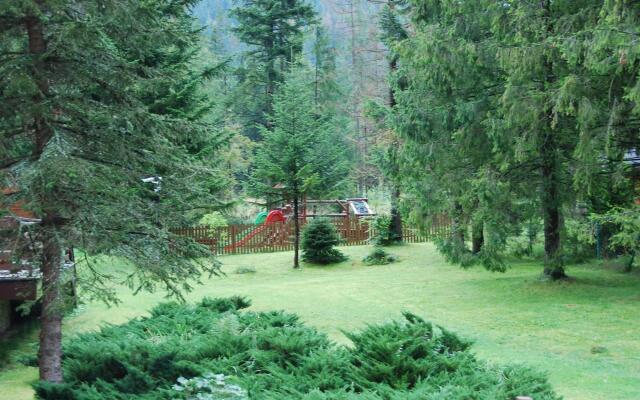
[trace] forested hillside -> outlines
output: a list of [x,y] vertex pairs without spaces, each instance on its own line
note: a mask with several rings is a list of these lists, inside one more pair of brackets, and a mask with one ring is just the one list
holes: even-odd
[[[365,116],[366,103],[370,100],[383,103],[388,102],[388,87],[387,83],[388,65],[386,58],[387,50],[381,40],[379,19],[384,3],[361,0],[318,0],[309,2],[317,15],[317,24],[304,29],[304,51],[301,56],[310,63],[315,65],[318,56],[314,51],[314,47],[317,42],[315,26],[327,33],[324,45],[335,59],[335,65],[336,95],[340,96],[340,111],[346,119],[347,128],[344,135],[353,151],[358,167],[353,169],[351,176],[355,190],[359,195],[364,195],[384,182],[384,177],[380,174],[376,153],[385,137],[379,126]],[[231,15],[236,3],[231,0],[203,0],[193,8],[193,13],[204,27],[205,31],[215,42],[219,52],[230,59],[232,65],[242,64],[243,55],[248,47],[232,32],[238,21]]]

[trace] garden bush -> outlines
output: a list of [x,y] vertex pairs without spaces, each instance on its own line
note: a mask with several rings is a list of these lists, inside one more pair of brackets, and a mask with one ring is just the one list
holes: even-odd
[[375,246],[371,253],[363,258],[363,263],[370,266],[375,265],[384,265],[392,263],[397,261],[397,256],[387,253],[383,248]]
[[605,214],[592,216],[592,221],[601,225],[609,226],[611,231],[611,235],[608,239],[607,248],[615,254],[619,254],[626,255],[625,271],[630,272],[634,266],[634,261],[640,253],[640,205],[635,205],[628,209],[614,208]]
[[392,220],[390,215],[381,215],[376,217],[373,223],[373,228],[374,234],[370,240],[373,245],[380,246],[387,246],[400,243],[400,238],[396,236],[396,235],[391,228],[391,224]]
[[335,400],[340,399],[379,400],[444,399],[513,400],[517,396],[530,396],[537,400],[559,400],[543,375],[522,366],[497,367],[478,360],[469,349],[471,344],[448,331],[407,312],[402,321],[367,327],[360,332],[345,333],[354,346],[345,347],[334,344],[323,334],[300,323],[297,316],[283,312],[253,312],[239,311],[250,304],[243,298],[207,299],[195,305],[168,303],[156,307],[148,317],[134,319],[122,325],[103,327],[99,332],[82,334],[64,342],[64,384],[35,383],[38,398],[48,400],[131,400],[248,398],[254,400]]
[[340,242],[340,237],[336,229],[332,223],[325,219],[315,219],[306,226],[303,231],[301,246],[303,253],[302,257],[304,261],[317,264],[328,264],[341,262],[347,259],[345,255],[335,248]]

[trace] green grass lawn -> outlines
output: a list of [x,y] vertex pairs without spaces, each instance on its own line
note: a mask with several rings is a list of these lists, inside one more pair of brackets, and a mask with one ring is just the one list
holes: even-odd
[[[355,330],[367,324],[398,318],[402,310],[408,310],[475,340],[475,350],[481,358],[502,363],[523,363],[547,371],[558,392],[570,400],[609,399],[640,399],[640,315],[640,274],[624,274],[595,265],[570,266],[568,273],[576,280],[562,283],[539,282],[541,267],[537,263],[518,262],[505,274],[490,273],[479,268],[465,270],[446,264],[430,244],[394,247],[390,251],[400,256],[400,262],[385,266],[365,267],[360,261],[371,247],[341,248],[351,257],[350,261],[330,267],[305,267],[300,270],[291,269],[291,253],[280,253],[228,256],[222,258],[227,277],[208,280],[187,296],[191,301],[206,296],[245,295],[253,299],[253,310],[284,309],[298,314],[308,323],[327,333],[338,342],[347,343],[341,332]],[[118,323],[142,314],[164,298],[161,293],[133,296],[122,288],[122,305],[110,309],[100,304],[84,305],[66,321],[65,330],[66,335],[93,329],[105,323]],[[28,385],[37,377],[37,370],[17,365],[15,361],[18,355],[32,348],[36,333],[30,333],[30,339],[0,343],[4,347],[11,346],[7,365],[0,367],[0,399],[29,400],[33,395]],[[233,274],[238,267],[253,267],[258,272],[251,274]],[[591,353],[597,345],[607,349],[602,353]]]

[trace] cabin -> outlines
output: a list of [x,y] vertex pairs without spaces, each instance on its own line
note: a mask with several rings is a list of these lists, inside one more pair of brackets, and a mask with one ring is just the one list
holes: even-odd
[[[40,295],[41,279],[41,272],[38,268],[28,261],[36,256],[41,246],[33,237],[32,228],[41,222],[33,213],[25,209],[23,201],[11,201],[11,196],[18,193],[19,189],[5,188],[1,190],[4,202],[0,212],[0,334],[6,332],[14,322],[22,318],[15,310],[21,304],[28,301],[37,301]],[[76,294],[75,263],[73,249],[67,249],[64,254],[63,263],[61,267],[63,284],[72,302],[75,306]]]
[[626,152],[624,159],[626,163],[630,166],[630,176],[632,180],[634,186],[635,192],[635,203],[640,206],[640,150],[634,148]]
[[[40,279],[40,271],[24,261],[22,255],[35,251],[34,245],[31,240],[28,227],[39,222],[35,215],[23,208],[23,202],[18,202],[9,203],[0,215],[0,333],[7,330],[16,316],[14,310],[21,303],[25,301],[32,301],[37,299],[37,290]],[[3,196],[10,196],[17,193],[17,189],[4,188],[2,192]]]

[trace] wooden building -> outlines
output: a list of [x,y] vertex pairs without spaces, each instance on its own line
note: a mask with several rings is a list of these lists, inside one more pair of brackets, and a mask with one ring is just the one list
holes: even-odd
[[[27,262],[23,256],[35,250],[29,234],[29,226],[39,222],[32,213],[24,209],[21,202],[10,202],[2,211],[0,215],[0,333],[6,331],[11,325],[14,315],[15,308],[22,302],[36,300],[41,275],[39,270]],[[2,189],[2,193],[5,198],[17,193],[17,189]]]

